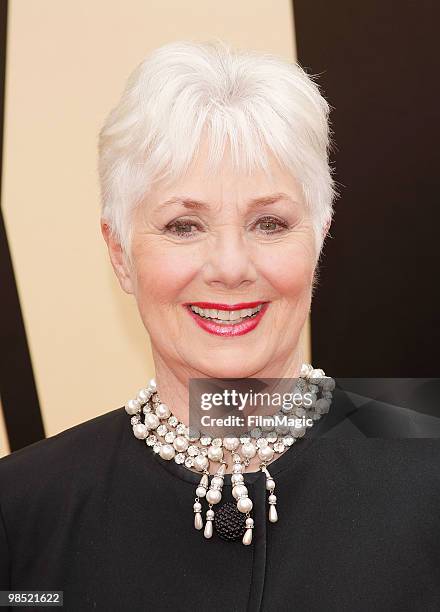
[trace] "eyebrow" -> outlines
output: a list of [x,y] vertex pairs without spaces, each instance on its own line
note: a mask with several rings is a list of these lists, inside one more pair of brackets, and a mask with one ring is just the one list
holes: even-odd
[[[179,204],[190,210],[205,210],[211,207],[205,202],[182,196],[176,196],[162,203],[161,208],[175,204]],[[290,203],[297,204],[288,194],[281,192],[259,197],[252,199],[248,202],[248,207],[251,209],[273,204],[283,199],[288,200]]]

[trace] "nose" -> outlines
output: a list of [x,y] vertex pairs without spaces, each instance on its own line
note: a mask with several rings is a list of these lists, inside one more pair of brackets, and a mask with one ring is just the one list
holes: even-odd
[[211,286],[229,290],[245,287],[255,282],[257,278],[257,272],[250,248],[241,232],[239,228],[228,226],[218,233],[214,240],[210,242],[205,255],[205,262],[203,268],[203,277],[205,282]]

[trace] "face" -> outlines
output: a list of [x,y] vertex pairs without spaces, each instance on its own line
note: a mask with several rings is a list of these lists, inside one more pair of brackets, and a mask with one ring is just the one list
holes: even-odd
[[155,362],[165,363],[175,372],[181,372],[190,377],[222,377],[281,376],[299,350],[298,344],[310,307],[313,276],[317,258],[312,223],[299,186],[294,177],[271,157],[271,177],[259,170],[251,176],[236,175],[227,152],[215,177],[206,178],[204,163],[206,151],[202,150],[183,180],[171,185],[156,185],[135,213],[132,246],[132,266],[125,267],[112,260],[124,291],[134,294],[142,320],[150,336]]

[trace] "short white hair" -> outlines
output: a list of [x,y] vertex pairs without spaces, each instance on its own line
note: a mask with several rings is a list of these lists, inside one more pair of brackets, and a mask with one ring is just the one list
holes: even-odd
[[313,79],[298,63],[292,63],[272,54],[234,49],[219,39],[207,42],[178,41],[161,46],[144,59],[129,77],[119,103],[109,114],[99,134],[99,173],[102,203],[102,218],[131,260],[132,214],[158,180],[177,180],[188,168],[197,153],[204,132],[208,129],[209,141],[208,172],[215,172],[222,158],[226,142],[229,144],[233,163],[238,172],[251,173],[255,168],[268,169],[268,148],[279,162],[293,173],[301,186],[306,203],[310,208],[318,255],[322,249],[324,228],[330,224],[336,191],[328,156],[332,146],[329,116],[330,108]]

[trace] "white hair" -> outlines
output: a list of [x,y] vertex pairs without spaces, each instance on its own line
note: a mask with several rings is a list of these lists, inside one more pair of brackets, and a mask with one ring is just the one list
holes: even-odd
[[102,217],[130,260],[131,253],[132,214],[156,181],[177,179],[187,170],[198,150],[204,132],[208,129],[209,141],[208,172],[216,172],[228,140],[234,166],[238,172],[251,173],[256,167],[268,171],[268,148],[280,163],[291,171],[300,184],[313,221],[317,254],[322,249],[323,230],[331,221],[334,200],[337,195],[329,161],[329,153],[332,145],[329,121],[329,105],[321,94],[318,86],[298,63],[291,63],[273,55],[234,49],[221,40],[203,43],[182,41],[167,44],[155,50],[130,75],[119,103],[109,114],[99,134],[99,172],[102,200]]

